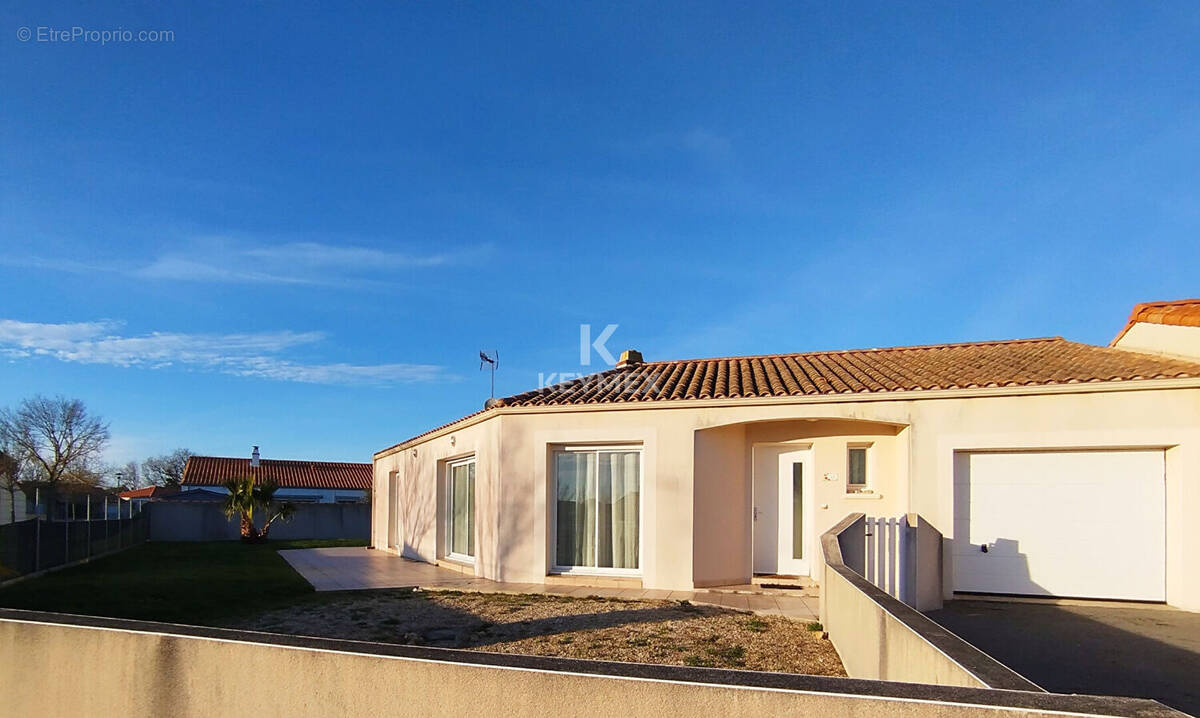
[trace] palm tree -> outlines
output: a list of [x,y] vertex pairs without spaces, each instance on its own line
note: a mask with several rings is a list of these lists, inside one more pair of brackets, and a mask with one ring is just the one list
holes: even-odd
[[273,497],[279,487],[274,482],[268,481],[255,486],[257,503],[268,517],[259,531],[260,540],[267,540],[271,524],[279,518],[285,522],[290,521],[296,511],[296,505],[291,502],[276,502]]
[[[223,506],[225,515],[230,519],[237,515],[240,520],[240,535],[243,542],[255,543],[267,540],[272,523],[279,518],[287,522],[295,514],[296,506],[290,502],[275,502],[274,496],[279,487],[270,479],[257,484],[252,476],[227,480],[224,485],[228,493]],[[264,513],[267,517],[261,528],[254,525],[254,513],[256,509]]]

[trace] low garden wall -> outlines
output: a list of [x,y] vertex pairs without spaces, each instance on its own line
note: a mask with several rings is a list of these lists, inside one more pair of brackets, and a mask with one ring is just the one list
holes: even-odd
[[[0,675],[4,675],[4,714],[18,716],[118,715],[127,718],[171,716],[287,715],[291,718],[345,716],[473,715],[481,711],[507,716],[588,715],[626,718],[697,715],[757,718],[772,715],[929,716],[987,717],[1073,715],[1164,717],[1183,716],[1153,701],[945,687],[784,674],[615,663],[307,638],[228,630],[0,609]],[[65,689],[62,676],[87,676]]]
[[[868,581],[861,573],[865,560],[867,520],[864,514],[856,513],[848,516],[821,537],[825,569],[821,586],[821,619],[848,673],[851,677],[957,686],[1040,691],[1036,685],[940,626],[916,610]],[[914,515],[909,521],[915,527],[920,521]]]
[[[149,519],[149,538],[153,541],[193,541],[234,540],[239,538],[239,524],[237,519],[226,519],[219,502],[153,502],[146,504],[144,511]],[[298,505],[296,513],[289,522],[277,521],[271,525],[270,538],[282,540],[352,538],[365,540],[369,537],[370,519],[370,505],[366,503],[340,504],[303,503]]]

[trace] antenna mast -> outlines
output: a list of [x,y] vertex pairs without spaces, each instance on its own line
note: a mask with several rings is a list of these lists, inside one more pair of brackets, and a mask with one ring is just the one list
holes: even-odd
[[480,362],[480,370],[483,370],[485,364],[489,365],[491,376],[491,389],[490,398],[494,399],[495,390],[494,389],[495,373],[498,366],[498,349],[493,351],[493,353],[490,357],[485,351],[480,350],[479,354]]

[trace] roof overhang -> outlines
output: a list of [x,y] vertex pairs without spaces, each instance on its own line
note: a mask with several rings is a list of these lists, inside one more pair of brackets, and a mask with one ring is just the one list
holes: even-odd
[[595,404],[576,404],[499,407],[476,413],[377,452],[372,457],[376,461],[449,434],[506,415],[559,414],[616,411],[665,411],[712,408],[793,405],[832,405],[874,402],[904,402],[908,401],[1006,397],[1034,395],[1080,394],[1133,391],[1200,389],[1200,377],[1176,378],[1081,382],[1046,385],[907,390],[795,396],[615,402]]

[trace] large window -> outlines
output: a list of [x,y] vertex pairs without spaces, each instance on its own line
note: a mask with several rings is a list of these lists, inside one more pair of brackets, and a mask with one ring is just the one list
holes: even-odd
[[474,538],[475,512],[475,462],[474,457],[447,464],[446,493],[447,515],[446,535],[449,558],[469,561],[473,560],[475,553]]
[[555,566],[561,570],[581,569],[615,573],[638,571],[640,564],[640,474],[641,452],[633,447],[560,450],[554,454],[555,506]]

